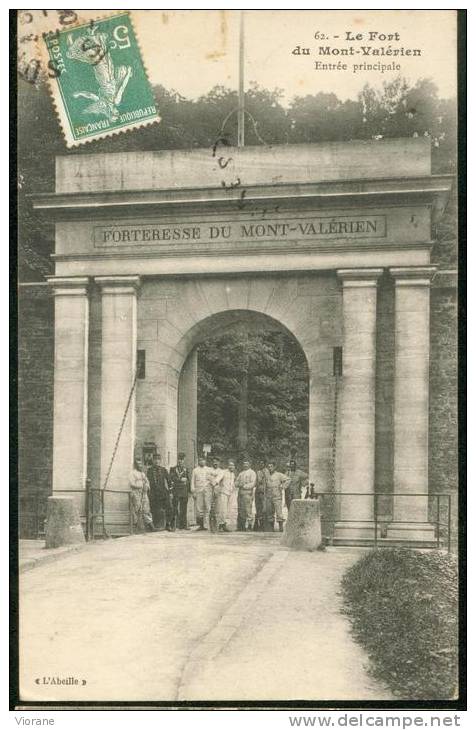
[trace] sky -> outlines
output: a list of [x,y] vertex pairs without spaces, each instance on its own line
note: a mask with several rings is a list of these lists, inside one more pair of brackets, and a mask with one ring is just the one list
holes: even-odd
[[[355,98],[366,82],[375,87],[400,75],[414,82],[419,78],[429,77],[435,81],[442,97],[454,97],[456,85],[456,12],[435,10],[417,11],[404,10],[392,11],[297,10],[293,11],[246,10],[244,19],[245,31],[245,86],[254,81],[266,88],[283,88],[285,104],[296,95],[335,92],[341,98]],[[207,93],[215,84],[236,88],[238,81],[239,11],[226,10],[134,11],[132,16],[151,81],[176,90],[188,98],[194,98]],[[318,56],[317,52],[320,45],[336,47],[361,46],[422,49],[422,56],[388,57],[370,57]],[[393,61],[401,65],[401,70],[384,73],[376,70],[353,72],[353,63],[377,63],[388,64]],[[314,70],[314,60],[330,63],[348,63],[348,70]],[[364,34],[363,41],[345,41],[346,32]],[[291,54],[297,45],[311,50],[311,56]],[[387,37],[384,41],[368,40],[368,34],[375,31]],[[314,33],[322,33],[330,38],[326,41],[315,40]]]

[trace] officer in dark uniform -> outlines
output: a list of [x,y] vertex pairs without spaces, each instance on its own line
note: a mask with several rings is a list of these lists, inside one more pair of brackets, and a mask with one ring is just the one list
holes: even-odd
[[165,525],[167,530],[172,531],[174,528],[173,497],[170,478],[167,469],[161,465],[161,456],[158,454],[154,454],[152,463],[147,472],[147,476],[150,486],[150,505],[155,527],[158,529],[165,513]]
[[178,455],[178,464],[170,469],[170,479],[173,495],[173,525],[177,524],[179,529],[188,530],[187,517],[187,512],[188,500],[190,492],[190,475],[185,465],[185,453],[181,452]]

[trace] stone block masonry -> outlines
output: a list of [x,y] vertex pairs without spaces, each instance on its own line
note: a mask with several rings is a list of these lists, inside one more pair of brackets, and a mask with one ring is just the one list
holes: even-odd
[[51,494],[52,482],[53,411],[54,308],[54,301],[48,286],[44,284],[24,284],[18,288],[18,394],[19,398],[18,425],[20,537],[37,537],[39,524],[46,516],[46,499]]
[[[431,493],[449,493],[452,497],[452,538],[455,548],[458,534],[458,378],[457,321],[457,293],[454,285],[439,287],[441,277],[437,276],[431,292],[430,337],[430,391],[429,414],[429,485]],[[440,507],[446,516],[447,504],[445,500],[441,500]],[[435,516],[436,499],[429,506]]]

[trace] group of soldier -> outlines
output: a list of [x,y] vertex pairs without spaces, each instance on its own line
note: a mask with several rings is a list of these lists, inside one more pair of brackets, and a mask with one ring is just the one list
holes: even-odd
[[238,511],[236,528],[240,531],[273,531],[277,522],[279,531],[283,531],[283,497],[288,511],[293,499],[301,499],[308,484],[307,475],[298,468],[295,460],[290,460],[285,472],[278,471],[276,462],[272,460],[260,460],[255,471],[248,459],[243,461],[241,470],[237,472],[234,460],[228,460],[226,467],[222,468],[220,458],[213,457],[209,466],[205,457],[200,457],[197,465],[190,473],[185,464],[185,453],[179,453],[177,464],[168,471],[162,464],[160,454],[154,454],[151,464],[145,469],[140,459],[136,459],[130,478],[131,503],[134,526],[137,531],[145,530],[156,531],[165,523],[165,529],[171,531],[177,529],[188,530],[187,510],[190,493],[194,497],[197,531],[213,529],[222,532],[229,532],[233,500],[237,498]]

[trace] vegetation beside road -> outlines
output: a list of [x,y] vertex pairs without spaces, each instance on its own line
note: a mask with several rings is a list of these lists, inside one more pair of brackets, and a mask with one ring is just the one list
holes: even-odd
[[344,611],[350,618],[354,636],[369,654],[374,675],[386,683],[397,697],[416,699],[452,699],[456,697],[458,664],[457,563],[453,556],[434,551],[426,553],[404,548],[391,549],[385,548],[367,553],[347,571],[342,580]]

